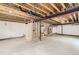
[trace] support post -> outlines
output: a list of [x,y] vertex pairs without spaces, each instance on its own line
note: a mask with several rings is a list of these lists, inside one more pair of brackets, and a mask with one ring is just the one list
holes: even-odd
[[40,27],[39,31],[40,29],[40,34],[39,38],[41,42],[41,21],[38,22],[40,22],[39,26],[40,24],[39,28]]

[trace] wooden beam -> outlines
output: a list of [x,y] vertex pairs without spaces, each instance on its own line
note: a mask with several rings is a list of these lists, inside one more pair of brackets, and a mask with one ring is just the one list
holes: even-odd
[[28,19],[29,16],[22,12],[8,7],[0,5],[1,9],[0,7],[0,12],[3,13],[4,13],[17,16],[19,17],[26,18],[27,17]]
[[[66,17],[69,18],[72,20],[76,19],[74,18],[75,16],[73,18],[72,14],[70,17]],[[61,4],[64,9],[66,9],[66,7],[62,2]]]
[[[37,7],[29,3],[27,4],[31,6],[36,9],[37,9],[42,12],[44,12],[46,15],[47,13],[47,12],[39,8],[38,7],[40,6]],[[44,14],[42,15],[45,16]]]
[[[76,15],[75,13],[73,14],[72,15],[74,22],[76,22],[76,18],[77,20]],[[69,4],[71,8],[75,7],[73,3],[69,3]]]
[[62,23],[56,20],[50,19],[51,20],[59,24],[60,24]]
[[65,3],[61,3],[61,4],[64,9],[68,8],[63,4]]
[[16,22],[26,23],[28,21],[30,20],[28,18],[27,20],[26,18],[26,22],[24,21],[24,18],[13,16],[15,15],[11,15],[0,13],[0,21],[5,21]]
[[55,4],[51,3],[49,4],[54,7],[59,13],[60,11]]
[[77,23],[78,21],[78,13],[75,13],[76,21]]
[[0,4],[1,9],[0,7],[0,13],[3,14],[14,16],[17,18],[18,17],[24,19],[22,20],[26,19],[26,22],[28,18],[29,20],[32,19],[35,19],[31,17],[27,14],[25,14],[25,13],[15,9],[11,8],[1,5]]
[[75,19],[75,22],[77,20],[76,15],[76,13],[74,14],[73,15]]
[[37,19],[35,20],[36,22],[48,19],[57,17],[71,15],[69,14],[77,13],[79,10],[79,6],[73,8],[71,8],[65,11],[57,13],[57,14],[52,15],[44,17],[41,19]]
[[75,18],[73,14],[72,15],[74,23],[75,22]]
[[55,12],[45,5],[41,3],[39,4],[51,12],[53,12],[55,15]]
[[[64,3],[61,3],[61,4],[63,8],[63,9],[67,9],[67,8]],[[66,18],[69,19],[69,17],[72,21],[73,19],[73,17],[71,16]]]
[[[32,10],[28,8],[19,4],[15,3],[15,5],[20,6],[25,9],[28,10]],[[42,13],[36,12],[39,14],[43,16],[44,16],[44,14],[40,14]]]
[[74,21],[73,16],[71,15],[69,16],[68,16],[72,21],[73,23]]

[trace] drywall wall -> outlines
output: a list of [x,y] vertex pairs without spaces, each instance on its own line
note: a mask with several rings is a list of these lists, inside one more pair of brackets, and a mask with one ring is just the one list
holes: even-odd
[[[55,29],[53,29],[54,33],[62,34],[75,35],[79,35],[79,24],[70,24],[66,25],[62,25],[63,26],[63,30],[61,32],[61,28],[62,29],[61,25],[58,26],[54,26],[53,28]],[[62,32],[63,31],[63,34]]]
[[57,26],[56,31],[56,33],[61,33],[61,26]]
[[64,25],[63,28],[63,34],[68,34],[75,35],[79,35],[79,25],[75,24],[70,24],[72,25]]
[[25,28],[25,32],[26,38],[28,41],[32,40],[33,36],[33,23],[29,23],[27,24],[26,24]]
[[4,21],[0,21],[0,39],[5,38],[17,37],[22,36],[25,34],[25,24],[21,23],[12,22]]
[[28,40],[32,40],[33,32],[33,23],[23,24],[25,23],[20,23],[12,22],[4,21],[0,21],[0,39],[9,38],[16,37],[20,37],[25,35],[25,38]]
[[57,26],[52,26],[52,32],[53,34],[57,32]]

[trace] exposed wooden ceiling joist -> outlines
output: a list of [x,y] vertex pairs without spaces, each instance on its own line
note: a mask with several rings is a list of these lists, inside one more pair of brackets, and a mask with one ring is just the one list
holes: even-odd
[[[11,15],[0,13],[0,20],[6,21],[17,22],[25,23],[24,18],[18,17]],[[28,21],[27,19],[26,21]]]
[[44,4],[40,3],[41,7],[42,6],[51,12],[53,12],[54,15],[56,13]]
[[[68,16],[67,15],[66,19],[69,20],[71,19],[73,22],[73,17],[71,15],[70,17]],[[63,8],[63,10],[66,9],[67,9],[67,8],[64,3],[61,3],[61,4]]]
[[68,8],[63,4],[65,3],[61,3],[61,4],[64,9]]
[[[76,14],[74,14],[76,13],[72,14],[73,20],[75,23],[77,19],[76,17]],[[71,8],[75,7],[73,3],[69,3],[70,7]]]
[[[2,4],[2,5],[0,4],[0,13],[2,15],[2,14],[8,15],[7,17],[4,17],[5,18],[11,19],[11,18],[8,18],[8,16],[13,16],[14,18],[12,18],[12,19],[16,19],[16,21],[20,22],[19,21],[23,21],[24,22],[28,20],[32,20],[33,19],[34,20],[34,19],[37,20],[37,19],[43,19],[41,17],[36,16],[32,14],[31,15],[28,13],[27,12],[23,12],[22,10],[29,10],[30,11],[30,10],[36,13],[41,15],[42,17],[47,17],[47,16],[55,15],[55,14],[61,13],[62,11],[65,11],[65,9],[67,10],[68,8],[72,8],[72,6],[70,6],[70,4],[67,3],[65,4],[65,3],[12,3],[12,5],[7,3],[7,4]],[[70,16],[63,16],[63,18],[61,17],[62,20],[61,21],[56,19],[55,21],[51,21],[51,20],[45,20],[46,22],[51,23],[51,24],[54,23],[54,22],[57,23],[57,22],[55,22],[56,21],[65,23],[63,21],[67,21],[67,20],[76,19],[74,21],[78,21],[78,13],[75,13],[75,15],[73,14],[70,15]],[[22,7],[22,10],[18,10],[20,5]],[[78,5],[78,3],[76,3],[74,4],[75,6],[73,6],[74,7]],[[9,8],[8,5],[11,5]],[[14,7],[14,6],[17,6],[17,7]],[[10,8],[12,6],[12,8]],[[19,20],[20,17],[20,20]],[[54,13],[52,14],[52,13]],[[72,16],[72,15],[74,15]],[[2,16],[1,17],[2,18]],[[58,18],[58,19],[60,19]],[[6,5],[7,5],[7,6]],[[13,6],[14,5],[14,6]],[[17,20],[18,19],[18,20]],[[22,19],[22,20],[21,20]]]
[[[40,6],[36,7],[36,5],[37,5],[39,4],[35,4],[33,5],[29,3],[27,4],[31,6],[36,9],[37,9],[42,12],[46,14],[47,14],[47,12],[39,8],[38,7]],[[46,16],[44,14],[41,15]]]
[[[14,5],[20,6],[25,9],[27,10],[31,10],[31,9],[21,5],[22,4],[16,4]],[[45,15],[38,12],[35,13],[37,13],[43,16]],[[34,15],[29,15],[32,16]],[[33,8],[34,8],[34,7],[33,6]]]
[[59,13],[60,11],[55,4],[51,3],[50,3]]

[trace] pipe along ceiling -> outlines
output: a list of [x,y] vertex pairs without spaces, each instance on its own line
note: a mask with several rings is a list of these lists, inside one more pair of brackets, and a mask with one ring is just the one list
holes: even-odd
[[[19,6],[20,10],[31,15],[38,17],[42,19],[45,18],[39,14],[37,14],[37,13],[30,10],[25,10],[20,7],[22,6]],[[61,23],[59,22],[52,19],[52,21],[54,21],[58,23]],[[35,19],[34,22],[36,22]],[[51,20],[50,18],[49,20]],[[52,15],[52,12],[51,13]]]
[[22,6],[19,6],[20,10],[26,13],[33,15],[38,17],[43,18],[41,15],[36,13],[36,12],[29,10],[24,10],[20,7]]
[[35,22],[36,22],[48,19],[56,17],[61,16],[72,13],[79,11],[79,6],[75,7],[69,9],[56,14],[50,15],[51,16],[42,17],[42,19],[36,19]]
[[[61,16],[72,13],[79,11],[79,6],[75,7],[73,7],[67,10],[65,10],[56,14],[51,14],[50,16],[46,16],[44,17],[39,14],[37,14],[37,13],[30,10],[24,10],[20,7],[19,7],[21,11],[25,12],[26,13],[31,14],[31,15],[39,17],[41,19],[35,19],[34,21],[36,22],[49,19],[49,20],[53,20],[51,18],[52,18],[56,17]],[[57,21],[54,20],[56,23]]]

